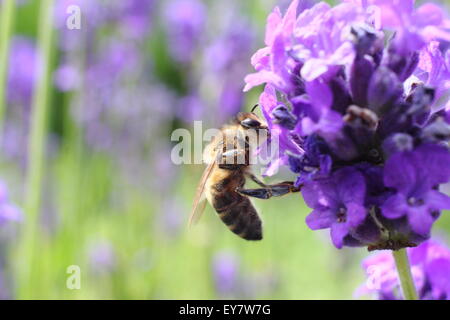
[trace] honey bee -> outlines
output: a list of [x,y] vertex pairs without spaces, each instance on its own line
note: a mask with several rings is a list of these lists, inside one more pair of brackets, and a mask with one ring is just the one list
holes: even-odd
[[[253,112],[254,107],[251,112],[240,112],[232,119],[231,123],[221,128],[220,133],[215,136],[205,150],[203,157],[207,166],[198,185],[189,221],[190,225],[199,219],[204,210],[207,200],[215,210],[220,218],[231,231],[246,240],[262,240],[262,222],[249,197],[255,197],[261,199],[266,199],[300,191],[292,182],[284,182],[272,185],[267,185],[262,182],[251,172],[250,157],[253,151],[267,139],[269,132],[267,124],[263,121]],[[261,187],[256,189],[245,189],[244,185],[248,177]],[[257,134],[257,139],[249,139],[251,131]]]

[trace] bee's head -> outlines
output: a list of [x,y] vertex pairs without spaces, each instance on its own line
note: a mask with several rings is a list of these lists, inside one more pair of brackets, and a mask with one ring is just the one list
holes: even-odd
[[259,145],[268,139],[270,139],[270,132],[267,123],[262,119],[258,117],[255,113],[251,112],[239,112],[235,118],[234,123],[240,126],[239,132],[243,133],[244,135],[256,133],[256,141],[252,140]]
[[251,112],[239,112],[236,117],[236,122],[240,124],[242,128],[247,129],[256,129],[254,130],[263,129],[268,130],[268,126],[267,126],[266,122],[259,118],[255,113]]

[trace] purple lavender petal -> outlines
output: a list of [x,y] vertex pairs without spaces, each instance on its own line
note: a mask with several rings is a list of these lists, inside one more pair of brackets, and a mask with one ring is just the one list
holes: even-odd
[[331,208],[337,207],[339,204],[339,200],[337,191],[334,183],[331,178],[324,180],[315,182],[313,181],[304,185],[301,192],[304,200],[309,207],[314,208],[318,207]]
[[387,199],[382,206],[381,209],[384,216],[390,219],[395,219],[399,218],[403,216],[408,213],[408,208],[406,204],[406,198],[401,195],[394,195]]
[[[350,202],[347,202],[346,206],[347,210],[347,222],[349,227],[351,228],[355,228],[362,224],[367,215],[367,211],[365,207],[359,204],[354,203]],[[359,194],[361,194],[360,191]]]
[[334,223],[331,227],[330,233],[332,241],[336,248],[340,249],[343,245],[343,241],[345,237],[348,233],[349,229],[347,225],[342,223]]
[[426,201],[430,203],[429,207],[433,210],[439,211],[442,210],[450,210],[450,198],[449,196],[437,191],[432,190],[427,193],[427,197]]
[[306,223],[310,229],[315,230],[328,228],[333,224],[335,220],[335,216],[333,212],[331,210],[327,209],[315,209],[314,211],[309,214],[306,218]]
[[336,173],[334,177],[338,183],[339,197],[344,203],[351,203],[360,204],[364,203],[365,193],[365,181],[363,176],[359,172],[352,168],[345,168],[340,170]]
[[408,220],[411,226],[413,231],[421,235],[425,235],[429,234],[432,225],[434,221],[432,217],[426,208],[422,208],[424,209],[415,209],[412,213],[412,209],[408,213]]
[[384,169],[384,182],[386,186],[395,188],[398,190],[409,190],[416,181],[416,169],[411,161],[412,155],[410,152],[399,152],[388,159]]

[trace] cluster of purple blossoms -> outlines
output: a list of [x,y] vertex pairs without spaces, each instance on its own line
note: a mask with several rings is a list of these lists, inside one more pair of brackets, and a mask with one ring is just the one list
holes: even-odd
[[[410,260],[412,277],[421,300],[450,300],[450,281],[448,277],[450,273],[450,250],[446,247],[434,240],[429,240],[416,247],[407,249],[408,255]],[[380,252],[368,258],[363,261],[363,267],[368,277],[366,283],[356,291],[356,296],[375,294],[379,300],[397,300],[403,298],[401,293],[400,284],[393,256],[387,252]]]
[[273,174],[280,165],[288,165],[297,176],[296,185],[301,186],[305,203],[314,210],[306,217],[306,222],[312,230],[329,228],[333,244],[338,248],[345,246],[366,246],[370,249],[398,249],[417,245],[430,237],[431,228],[442,210],[450,209],[450,198],[439,191],[439,186],[450,181],[450,118],[450,54],[448,50],[450,41],[449,23],[440,7],[427,3],[415,8],[414,0],[347,0],[334,7],[322,2],[297,14],[298,0],[291,3],[284,17],[277,7],[268,17],[265,40],[266,46],[255,53],[251,61],[257,72],[247,76],[245,91],[265,83],[265,88],[260,97],[260,104],[270,127],[272,138],[278,139],[280,152],[268,168],[267,174]]

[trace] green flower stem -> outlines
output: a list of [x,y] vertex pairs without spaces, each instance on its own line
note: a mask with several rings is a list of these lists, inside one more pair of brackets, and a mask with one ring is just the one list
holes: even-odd
[[4,0],[1,5],[0,22],[0,135],[2,132],[5,112],[6,110],[6,84],[8,69],[8,61],[10,45],[10,39],[13,27],[14,22],[15,0]]
[[411,270],[408,258],[406,249],[396,250],[392,251],[395,261],[397,269],[401,284],[403,295],[405,300],[418,300],[418,298],[414,282],[412,277]]
[[50,77],[50,69],[52,48],[53,30],[53,0],[41,0],[38,25],[39,27],[37,41],[39,51],[41,59],[41,73],[39,79],[35,84],[35,91],[33,99],[33,105],[31,113],[31,130],[28,143],[28,160],[25,195],[25,200],[24,209],[25,213],[24,228],[18,254],[20,263],[17,269],[18,273],[18,289],[17,293],[20,298],[27,299],[33,297],[33,289],[36,283],[39,279],[39,270],[36,270],[36,261],[38,257],[38,246],[37,242],[39,227],[39,214],[41,205],[42,189],[42,185],[45,157],[47,124],[49,99]]

